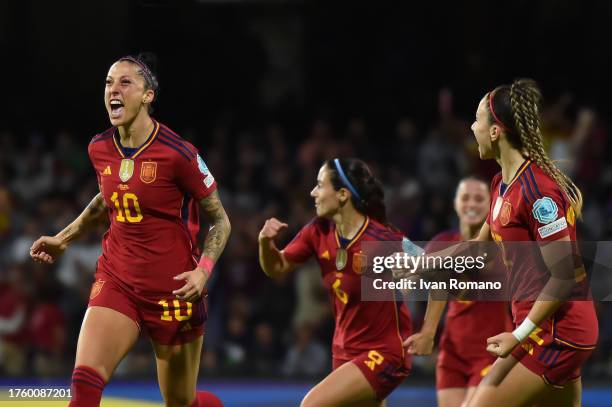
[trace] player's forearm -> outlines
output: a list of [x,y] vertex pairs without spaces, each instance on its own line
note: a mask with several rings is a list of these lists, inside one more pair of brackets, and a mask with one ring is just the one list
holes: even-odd
[[273,240],[269,239],[259,239],[259,262],[262,269],[267,276],[274,278],[279,276],[283,273],[284,263],[282,254],[276,246]]
[[206,219],[210,226],[204,242],[203,255],[209,258],[216,263],[224,249],[231,233],[231,225],[228,217],[220,200],[218,192],[215,190],[208,196],[200,201],[200,206]]
[[61,239],[63,244],[68,244],[81,236],[88,231],[100,221],[106,212],[106,208],[102,194],[98,193],[92,200],[78,217],[70,224],[56,235],[56,237]]
[[435,300],[430,292],[428,299],[427,307],[421,332],[426,333],[434,337],[447,302],[446,300]]
[[214,222],[210,227],[206,236],[204,243],[203,256],[209,257],[211,259],[215,262],[219,259],[226,245],[231,233],[231,225],[228,217],[224,212],[222,217],[214,221]]

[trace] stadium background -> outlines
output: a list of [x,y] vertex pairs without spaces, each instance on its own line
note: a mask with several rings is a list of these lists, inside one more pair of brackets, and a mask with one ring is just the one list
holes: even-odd
[[[95,133],[109,127],[102,97],[106,69],[117,57],[144,50],[156,53],[161,89],[154,116],[197,145],[219,183],[222,199],[233,225],[232,237],[210,284],[210,312],[199,386],[219,391],[227,405],[296,405],[309,386],[329,370],[332,321],[326,294],[321,290],[317,266],[310,264],[280,282],[266,279],[257,262],[256,236],[266,217],[277,216],[290,224],[286,240],[314,215],[310,192],[322,159],[340,156],[357,156],[372,164],[386,185],[390,220],[414,240],[425,240],[455,224],[452,200],[457,179],[466,174],[477,174],[490,179],[497,165],[479,161],[470,127],[479,98],[494,85],[529,76],[540,82],[545,95],[544,124],[549,151],[574,178],[585,194],[584,221],[579,225],[583,240],[612,240],[612,174],[610,132],[611,61],[605,57],[611,11],[608,3],[568,1],[463,2],[394,6],[370,2],[351,5],[309,1],[65,1],[10,1],[0,3],[1,101],[0,120],[0,385],[45,381],[66,384],[71,371],[78,331],[89,292],[103,228],[74,244],[55,267],[41,267],[28,261],[28,247],[39,234],[55,234],[79,213],[96,191],[95,177],[87,158],[86,145]],[[612,392],[607,388],[612,378],[612,304],[599,301],[600,345],[584,370],[585,406],[612,405]],[[152,350],[144,337],[117,370],[109,390],[111,394],[159,401]],[[416,358],[414,373],[392,399],[390,407],[404,400],[433,403],[433,358]],[[410,304],[418,324],[425,304]]]

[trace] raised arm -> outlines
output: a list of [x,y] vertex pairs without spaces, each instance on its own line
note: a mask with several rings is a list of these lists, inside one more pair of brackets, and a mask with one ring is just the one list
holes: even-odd
[[57,259],[65,250],[71,242],[77,239],[90,230],[102,220],[106,212],[106,206],[102,194],[98,193],[76,219],[55,236],[42,236],[33,243],[30,249],[30,255],[34,261],[44,263],[50,264],[54,263]]
[[283,252],[278,249],[274,241],[278,233],[289,226],[275,218],[269,218],[265,223],[258,237],[259,249],[259,262],[262,269],[267,276],[274,278],[278,277],[287,272],[291,271],[295,266],[287,260]]

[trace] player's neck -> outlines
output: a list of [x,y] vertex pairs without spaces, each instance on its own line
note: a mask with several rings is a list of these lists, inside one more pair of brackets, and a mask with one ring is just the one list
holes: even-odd
[[134,148],[140,147],[147,139],[154,127],[154,123],[150,116],[141,112],[136,116],[132,122],[124,126],[119,126],[118,128],[121,144],[123,147]]
[[365,221],[365,216],[358,212],[354,210],[351,211],[347,210],[348,211],[340,211],[332,217],[340,236],[348,239],[352,239],[357,233],[362,226]]
[[502,180],[505,184],[509,184],[518,170],[525,160],[525,157],[517,150],[513,148],[509,147],[505,149],[500,149],[501,151],[500,156],[498,162],[501,167],[502,171]]

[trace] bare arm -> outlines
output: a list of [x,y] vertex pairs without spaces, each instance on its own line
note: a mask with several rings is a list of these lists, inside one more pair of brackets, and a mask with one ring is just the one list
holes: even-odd
[[219,259],[225,247],[231,232],[231,224],[219,197],[218,191],[215,190],[208,196],[200,201],[200,207],[206,220],[210,226],[204,242],[203,255],[209,258],[215,262]]
[[51,264],[63,253],[70,243],[80,237],[99,223],[103,219],[106,212],[106,207],[102,194],[98,193],[76,219],[55,236],[42,236],[33,243],[30,249],[30,255],[34,261]]
[[62,243],[67,245],[77,239],[97,225],[106,212],[106,206],[102,194],[98,193],[92,200],[78,217],[70,224],[56,235],[55,237],[61,239]]
[[209,230],[205,238],[203,252],[200,262],[194,270],[184,272],[174,277],[175,280],[184,280],[185,284],[180,288],[172,292],[177,298],[192,302],[196,301],[200,297],[204,291],[204,287],[212,271],[212,267],[217,261],[221,255],[229,238],[231,231],[231,224],[219,197],[218,191],[214,190],[211,194],[204,198],[199,202],[204,218],[209,225]]
[[266,221],[259,235],[258,241],[259,245],[259,262],[262,269],[267,276],[275,278],[280,276],[294,269],[294,264],[288,261],[282,252],[275,245],[274,239],[282,229],[287,228],[287,224],[281,222],[275,218],[271,218]]

